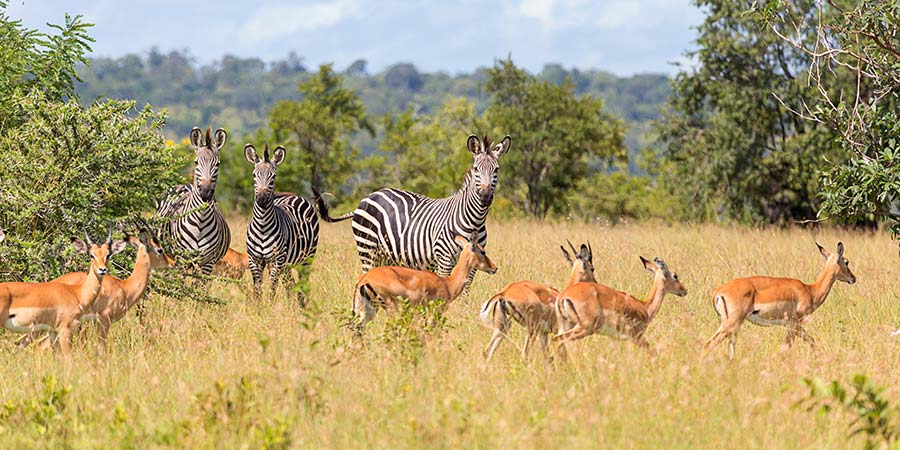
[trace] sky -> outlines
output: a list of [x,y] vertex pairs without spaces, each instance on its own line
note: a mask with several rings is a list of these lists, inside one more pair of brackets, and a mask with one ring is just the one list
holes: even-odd
[[407,0],[366,1],[362,0],[259,1],[209,0],[9,0],[8,15],[29,27],[47,30],[45,23],[64,23],[64,13],[83,15],[86,21],[96,24],[89,34],[95,39],[92,56],[116,56],[145,52],[154,46],[163,51],[187,49],[199,64],[207,64],[227,54],[270,61],[283,59],[294,50],[308,67],[332,61],[340,70],[359,58],[367,60],[370,73],[398,62],[411,62],[421,71],[468,72],[510,55],[516,64],[536,73],[548,62],[583,69],[602,69],[624,76],[640,73],[676,73],[674,62],[688,63],[685,52],[693,48],[697,27],[704,15],[688,0],[449,0],[432,2]]

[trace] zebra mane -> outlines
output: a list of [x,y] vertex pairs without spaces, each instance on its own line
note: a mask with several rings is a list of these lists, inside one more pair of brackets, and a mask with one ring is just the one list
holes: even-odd
[[205,145],[206,147],[210,147],[212,142],[211,135],[211,127],[207,127],[205,135]]
[[482,139],[483,149],[485,152],[489,150],[493,143],[490,139],[487,134],[484,134]]

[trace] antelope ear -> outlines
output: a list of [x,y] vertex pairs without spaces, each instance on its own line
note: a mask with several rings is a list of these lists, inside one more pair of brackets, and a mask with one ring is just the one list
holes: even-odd
[[592,260],[591,259],[591,257],[589,248],[585,244],[581,244],[580,249],[579,258],[588,261]]
[[496,145],[493,151],[495,157],[498,158],[506,153],[509,149],[511,141],[511,137],[507,134],[500,143]]
[[568,263],[573,264],[574,264],[574,262],[572,258],[564,247],[561,244],[560,248],[562,251],[564,257]]
[[244,149],[245,157],[249,163],[255,164],[259,162],[259,158],[256,150],[254,146],[250,144],[246,144]]
[[73,238],[71,242],[72,242],[73,246],[77,251],[81,253],[88,254],[89,252],[90,247],[82,240],[77,238]]
[[272,162],[276,167],[283,162],[285,158],[285,148],[282,146],[277,146],[274,151]]
[[112,256],[121,252],[126,248],[127,242],[123,240],[116,239],[111,242],[109,250],[110,252],[108,256]]
[[837,252],[838,258],[842,258],[843,257],[844,247],[843,243],[841,242],[840,241],[837,245]]
[[655,265],[667,275],[670,273],[666,263],[661,259],[657,257],[654,260]]
[[821,255],[826,259],[830,257],[830,253],[823,247],[817,243],[816,244],[816,245]]
[[649,271],[651,274],[655,274],[657,269],[657,268],[656,264],[655,264],[641,256],[639,256],[641,262],[645,269]]
[[480,139],[475,135],[471,135],[467,138],[467,142],[466,144],[467,148],[471,153],[476,154],[480,153],[482,150],[482,145]]
[[461,235],[455,235],[454,240],[459,246],[464,248],[464,247],[470,243],[468,239]]
[[198,148],[202,145],[202,132],[200,128],[194,127],[190,133],[190,142],[193,147]]
[[215,149],[217,151],[224,147],[227,140],[227,132],[222,128],[220,128],[215,131],[213,142],[213,146]]

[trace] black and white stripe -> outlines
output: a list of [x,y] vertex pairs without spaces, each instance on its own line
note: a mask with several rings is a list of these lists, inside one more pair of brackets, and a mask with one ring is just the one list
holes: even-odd
[[[454,236],[476,237],[478,244],[484,246],[486,242],[485,220],[492,201],[498,177],[498,158],[508,151],[511,138],[507,136],[493,148],[487,137],[480,141],[474,134],[467,139],[467,148],[473,153],[474,161],[459,191],[450,197],[435,199],[404,190],[389,188],[377,191],[364,198],[353,212],[334,218],[329,217],[326,203],[316,194],[319,213],[323,220],[334,222],[353,218],[352,227],[364,272],[377,265],[399,265],[420,269],[429,269],[441,276],[449,276],[462,248],[454,241]],[[474,275],[473,271],[469,275],[469,282]]]
[[213,139],[209,127],[206,131],[205,143],[200,128],[194,128],[190,135],[190,141],[195,150],[195,165],[193,183],[174,187],[166,198],[157,203],[156,216],[170,219],[166,231],[167,236],[177,247],[191,256],[204,275],[209,275],[213,267],[227,252],[230,242],[230,229],[215,200],[215,187],[217,179],[219,162],[218,152],[225,144],[227,135],[224,129],[217,129]]
[[[313,205],[305,199],[289,193],[275,193],[276,167],[284,161],[285,149],[280,146],[275,149],[270,161],[268,145],[261,160],[254,147],[249,144],[245,147],[245,155],[248,161],[254,164],[254,202],[253,215],[247,231],[247,252],[249,256],[249,264],[253,277],[255,297],[260,298],[263,272],[268,264],[273,299],[279,277],[289,291],[293,284],[290,267],[298,263],[308,263],[310,257],[314,256],[317,248],[319,227]],[[298,300],[302,298],[299,291]]]

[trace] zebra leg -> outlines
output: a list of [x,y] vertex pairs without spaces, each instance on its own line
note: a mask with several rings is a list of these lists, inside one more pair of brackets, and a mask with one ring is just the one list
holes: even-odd
[[270,297],[271,301],[275,301],[276,297],[276,293],[280,278],[281,269],[281,265],[278,261],[274,261],[270,269],[269,276],[269,280],[271,285],[270,288],[271,293]]
[[261,301],[262,278],[265,267],[265,261],[251,257],[249,260],[249,266],[253,280],[253,299],[256,301]]

